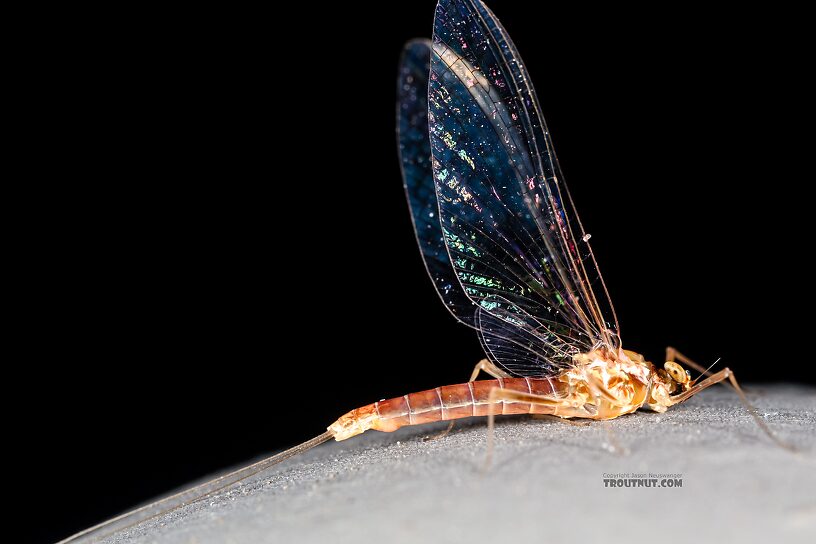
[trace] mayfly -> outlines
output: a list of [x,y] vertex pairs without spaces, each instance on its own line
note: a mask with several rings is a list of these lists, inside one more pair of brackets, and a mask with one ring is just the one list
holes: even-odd
[[[492,430],[493,414],[537,414],[566,419],[609,420],[645,407],[660,413],[718,382],[729,380],[762,429],[774,438],[748,402],[728,367],[712,374],[669,347],[663,367],[657,367],[639,354],[622,348],[617,318],[585,232],[564,181],[531,81],[513,42],[491,11],[478,0],[440,0],[436,9],[432,40],[409,41],[402,54],[398,87],[398,135],[403,178],[416,235],[427,270],[443,302],[458,321],[476,330],[487,356],[475,368],[469,381],[379,401],[350,411],[329,426],[325,433],[289,450],[85,530],[63,542],[97,539],[199,500],[330,439],[345,440],[371,429],[389,432],[404,426],[486,415]],[[695,381],[680,362],[702,373]],[[475,381],[482,370],[493,379]]]

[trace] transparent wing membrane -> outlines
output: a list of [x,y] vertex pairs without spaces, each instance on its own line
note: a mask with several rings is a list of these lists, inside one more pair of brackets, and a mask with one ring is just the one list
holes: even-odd
[[480,306],[477,316],[480,342],[491,360],[500,362],[502,367],[513,375],[529,376],[556,373],[571,364],[572,356],[580,352],[585,339],[570,337],[576,331],[554,322],[544,322],[527,313],[501,297],[493,297],[489,302],[497,305],[489,312]]
[[[530,80],[513,43],[491,12],[479,0],[441,0],[436,9],[429,76],[421,62],[408,62],[411,44],[403,58],[400,88],[400,141],[406,186],[419,242],[429,271],[446,305],[460,320],[479,329],[483,345],[491,359],[514,376],[545,376],[571,363],[572,354],[600,347],[618,348],[619,340],[614,312],[588,242],[566,188]],[[427,123],[430,165],[425,160],[423,129]],[[422,101],[422,89],[428,85],[427,104]],[[427,42],[421,42],[421,59],[425,58]]]
[[415,40],[406,44],[401,57],[398,87],[398,121],[399,147],[404,185],[419,246],[427,269],[442,300],[453,315],[463,323],[476,328],[475,315],[477,307],[466,294],[456,275],[448,254],[439,218],[439,209],[433,178],[428,122],[428,79],[430,71],[431,40]]

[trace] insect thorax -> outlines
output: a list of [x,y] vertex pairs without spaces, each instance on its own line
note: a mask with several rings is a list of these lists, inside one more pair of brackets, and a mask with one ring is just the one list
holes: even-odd
[[595,419],[611,419],[647,406],[657,411],[665,411],[667,404],[663,401],[669,397],[664,383],[657,374],[654,365],[637,353],[621,350],[615,353],[597,350],[574,356],[574,366],[558,378],[569,385],[570,399],[565,399],[570,407],[556,415],[568,417],[581,417]]

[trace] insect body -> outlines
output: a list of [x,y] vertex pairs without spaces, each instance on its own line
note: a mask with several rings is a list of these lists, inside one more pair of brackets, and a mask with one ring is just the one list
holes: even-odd
[[[403,176],[414,227],[425,265],[442,301],[458,321],[476,330],[488,357],[476,366],[469,382],[437,388],[367,405],[345,414],[320,435],[294,448],[92,527],[64,541],[94,540],[202,499],[329,439],[344,440],[368,430],[393,431],[403,426],[486,415],[491,429],[494,414],[545,414],[562,418],[611,419],[644,407],[661,412],[713,384],[728,379],[763,430],[773,436],[748,403],[728,367],[713,375],[669,347],[662,369],[622,347],[617,319],[585,232],[566,186],[529,76],[512,41],[494,15],[478,0],[440,0],[437,6],[432,40],[411,41],[403,52],[399,82],[398,131]],[[695,382],[675,358],[703,373]],[[481,370],[494,379],[474,381]]]
[[[343,416],[327,429],[336,440],[344,440],[370,429],[389,432],[404,426],[476,416],[519,414],[542,414],[568,418],[583,418],[597,420],[612,419],[644,407],[660,412],[688,397],[691,390],[689,375],[676,363],[668,361],[661,371],[637,353],[622,350],[614,357],[607,353],[595,352],[577,355],[575,366],[553,377],[541,378],[497,378],[441,387],[373,403],[351,411]],[[678,390],[683,392],[673,398],[671,393]]]
[[[748,405],[731,371],[726,368],[696,383],[675,358],[707,375],[708,371],[669,347],[664,367],[658,368],[638,353],[622,349],[615,312],[582,225],[566,187],[529,76],[512,41],[490,10],[478,0],[440,0],[435,14],[433,41],[419,40],[408,43],[402,57],[399,86],[398,131],[404,182],[417,238],[426,267],[444,304],[459,321],[477,331],[488,358],[476,367],[469,383],[441,387],[371,404],[348,412],[328,428],[328,434],[340,441],[370,429],[390,432],[402,426],[482,415],[492,415],[526,413],[599,420],[612,419],[644,407],[660,412],[727,378]],[[494,380],[474,381],[480,369],[493,376]],[[767,426],[749,409],[763,429]]]

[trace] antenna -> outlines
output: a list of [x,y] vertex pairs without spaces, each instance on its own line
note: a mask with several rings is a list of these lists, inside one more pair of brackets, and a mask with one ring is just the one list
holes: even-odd
[[710,370],[721,360],[720,356],[715,362],[702,372],[700,376],[699,376],[693,381],[692,381],[690,385],[693,385],[701,378],[708,375]]

